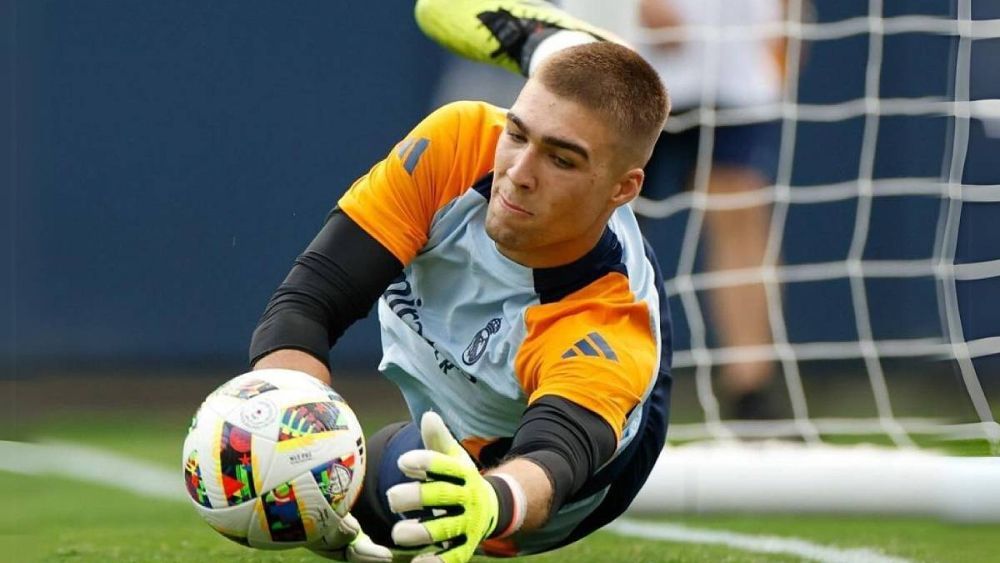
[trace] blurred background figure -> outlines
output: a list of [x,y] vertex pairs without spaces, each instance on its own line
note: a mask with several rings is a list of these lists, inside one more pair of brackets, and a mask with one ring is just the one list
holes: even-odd
[[[688,113],[705,109],[738,108],[778,103],[782,97],[784,42],[772,39],[723,38],[715,42],[705,32],[780,21],[784,11],[781,0],[747,0],[733,3],[716,0],[637,0],[637,24],[658,40],[636,43],[639,50],[660,73],[671,94],[673,123]],[[662,134],[647,170],[644,197],[659,201],[680,189],[706,191],[711,195],[744,193],[762,189],[774,182],[779,154],[780,130],[779,122],[756,122],[751,124],[674,128]],[[705,270],[716,271],[759,268],[764,261],[770,222],[770,206],[763,205],[705,212],[703,230]],[[709,295],[709,309],[719,348],[770,345],[771,335],[765,290],[761,282],[712,289]],[[769,391],[776,370],[772,361],[742,361],[721,366],[719,393],[725,418],[748,419],[773,418],[779,415]],[[665,234],[653,219],[644,221],[645,234],[656,247],[663,248]],[[676,257],[662,256],[665,263],[676,262]]]

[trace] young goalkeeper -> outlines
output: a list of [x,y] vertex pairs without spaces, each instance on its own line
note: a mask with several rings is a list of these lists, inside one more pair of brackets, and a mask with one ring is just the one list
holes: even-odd
[[384,547],[436,546],[414,561],[467,562],[476,552],[505,557],[551,550],[583,538],[621,514],[640,490],[664,444],[670,388],[670,324],[659,269],[628,205],[643,187],[644,168],[670,108],[667,94],[655,71],[630,49],[606,42],[571,47],[551,56],[532,75],[509,111],[479,102],[455,102],[432,113],[348,190],[270,301],[253,336],[249,354],[255,368],[293,368],[329,382],[328,351],[344,330],[377,302],[384,350],[380,370],[402,390],[414,420],[385,427],[369,439],[365,488],[351,515],[314,550],[329,557],[354,561],[390,561],[391,555]]

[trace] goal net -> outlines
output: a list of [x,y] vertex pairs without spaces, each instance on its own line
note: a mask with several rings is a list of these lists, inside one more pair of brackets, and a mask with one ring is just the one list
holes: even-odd
[[[1000,60],[1000,18],[978,2],[935,3],[936,13],[907,13],[914,3],[866,3],[843,3],[831,14],[803,2],[789,1],[787,21],[749,26],[693,26],[647,30],[634,35],[642,42],[704,42],[708,60],[721,40],[785,38],[786,77],[781,102],[726,109],[704,99],[700,108],[669,120],[668,132],[700,128],[700,145],[691,188],[660,199],[641,199],[635,207],[639,215],[674,225],[675,241],[653,240],[668,271],[667,287],[678,332],[673,366],[679,372],[692,371],[703,423],[674,425],[673,439],[795,435],[812,442],[837,434],[885,436],[897,445],[912,445],[914,434],[985,440],[996,449],[1000,435],[988,392],[1000,370],[1000,327],[997,302],[1000,277],[1000,167],[1000,82],[995,71]],[[746,192],[710,193],[707,188],[715,127],[774,121],[781,122],[780,155],[774,185]],[[789,420],[764,423],[736,423],[722,419],[712,377],[714,369],[730,363],[775,361],[792,414]],[[712,272],[702,265],[706,212],[768,206],[771,221],[761,266]],[[722,346],[712,337],[705,309],[714,289],[758,283],[765,288],[771,343],[751,346]],[[822,407],[829,397],[810,394],[835,387],[822,381],[861,375],[863,385],[843,384],[854,404],[843,417]],[[900,411],[921,400],[949,407],[901,416]]]
[[[926,452],[913,446],[943,446],[948,453],[1000,456],[1000,399],[1000,169],[1000,5],[964,0],[953,2],[786,2],[786,20],[760,24],[638,28],[634,11],[604,3],[579,0],[562,3],[568,10],[609,25],[638,44],[701,43],[707,60],[700,107],[669,119],[667,132],[699,131],[697,153],[689,189],[674,189],[662,197],[641,197],[634,209],[657,227],[647,232],[664,268],[676,332],[674,362],[676,389],[670,435],[671,442],[739,443],[740,438],[791,438],[806,445],[873,443],[894,446],[894,453],[919,457]],[[778,452],[763,455],[780,467],[817,477],[802,489],[784,483],[785,495],[768,489],[756,509],[790,495],[799,499],[792,509],[810,510],[805,491],[833,483],[831,474],[869,467],[881,478],[831,489],[826,508],[863,507],[886,500],[891,482],[910,480],[918,487],[927,486],[918,473],[938,484],[946,472],[958,481],[999,474],[1000,466],[964,466],[951,472],[913,458],[845,457],[843,448],[831,458],[821,451],[810,470]],[[709,192],[708,182],[715,131],[720,126],[780,122],[781,136],[776,175],[771,185],[749,191]],[[738,39],[783,40],[785,76],[779,101],[729,109],[713,100],[719,44]],[[765,207],[770,217],[762,263],[748,268],[712,270],[705,266],[706,216],[712,212]],[[742,362],[773,362],[788,417],[764,421],[732,420],[720,410],[718,371],[725,366]],[[707,314],[714,290],[752,284],[764,287],[770,342],[757,345],[724,345]],[[761,460],[714,452],[709,463],[693,462],[686,475],[758,466]],[[720,493],[724,507],[754,509],[739,502],[748,489],[741,484]],[[691,492],[655,497],[652,506],[666,506]],[[915,493],[902,490],[899,505],[911,509]],[[664,489],[685,472],[662,476]],[[701,489],[723,489],[717,481]],[[951,487],[950,499],[964,498]]]
[[[947,454],[1000,455],[997,392],[1000,386],[1000,96],[1000,7],[964,0],[951,3],[885,2],[806,3],[792,0],[784,21],[750,26],[694,26],[631,32],[639,42],[703,42],[709,69],[722,41],[737,39],[784,39],[785,81],[779,102],[728,109],[712,100],[713,84],[704,84],[700,107],[668,122],[668,132],[700,131],[691,189],[638,201],[637,212],[675,236],[653,241],[664,263],[677,333],[674,363],[681,396],[686,385],[698,408],[676,418],[670,432],[673,443],[703,440],[726,444],[742,438],[796,438],[806,446],[673,450],[651,479],[650,506],[694,510],[893,512],[993,521],[1000,517],[983,495],[999,486],[997,458],[945,458],[914,446],[942,447]],[[778,120],[781,125],[780,149],[774,183],[753,191],[718,193],[707,188],[716,128]],[[729,421],[719,409],[718,371],[729,363],[773,361],[790,416],[780,421]],[[706,216],[712,212],[765,206],[771,216],[760,266],[714,271],[704,266]],[[750,284],[764,287],[770,343],[727,347],[714,333],[707,310],[714,290]],[[867,442],[895,446],[892,450],[826,447]]]

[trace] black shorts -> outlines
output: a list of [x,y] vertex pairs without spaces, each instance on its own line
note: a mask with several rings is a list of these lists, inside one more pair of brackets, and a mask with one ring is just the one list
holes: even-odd
[[[776,177],[780,150],[781,124],[778,120],[744,125],[725,126],[714,128],[712,164],[722,164],[746,168],[756,172],[770,184]],[[643,196],[650,199],[662,199],[683,190],[690,189],[697,164],[698,148],[703,128],[695,127],[676,133],[662,132],[656,144],[651,159],[645,168],[646,176],[643,187]]]

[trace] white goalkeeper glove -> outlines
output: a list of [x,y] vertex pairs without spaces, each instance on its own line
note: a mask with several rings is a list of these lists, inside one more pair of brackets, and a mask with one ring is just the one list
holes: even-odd
[[318,555],[331,560],[354,563],[392,563],[393,555],[391,551],[385,547],[375,543],[364,533],[355,517],[348,513],[341,517],[337,525],[329,527],[318,542],[308,548]]

